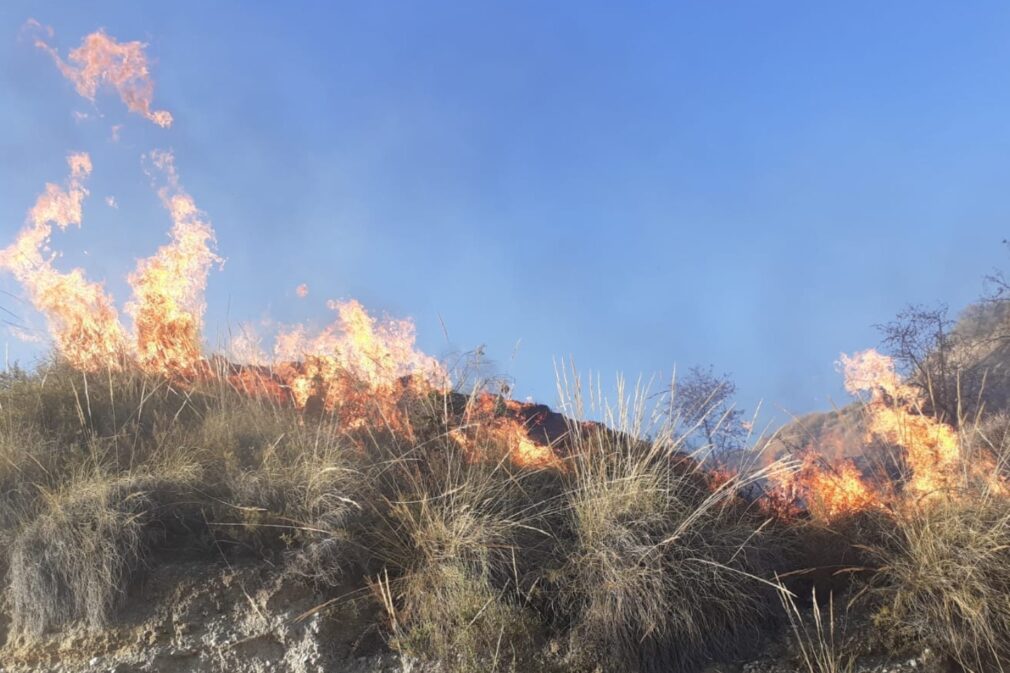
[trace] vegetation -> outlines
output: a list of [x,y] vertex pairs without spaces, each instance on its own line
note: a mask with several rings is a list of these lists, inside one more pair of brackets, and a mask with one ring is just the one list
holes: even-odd
[[[779,549],[769,519],[741,492],[753,479],[729,478],[717,484],[701,463],[682,453],[683,440],[663,426],[645,427],[643,399],[608,428],[572,421],[568,460],[562,469],[535,469],[513,465],[500,433],[477,437],[478,446],[463,446],[452,436],[460,417],[452,408],[474,404],[474,398],[433,392],[406,396],[397,403],[410,423],[347,430],[326,412],[310,413],[236,389],[225,376],[176,384],[130,371],[85,375],[54,359],[32,372],[13,370],[0,379],[0,518],[5,545],[6,605],[16,631],[33,638],[77,622],[99,629],[111,621],[134,583],[153,565],[179,557],[218,560],[268,558],[336,600],[374,601],[383,607],[389,645],[411,656],[441,660],[455,670],[524,670],[603,659],[615,670],[656,668],[660,661],[678,671],[754,641],[775,603],[769,585]],[[552,662],[544,653],[555,642]]]
[[990,501],[946,504],[895,517],[896,525],[884,545],[876,549],[880,565],[874,577],[874,591],[879,602],[878,624],[886,629],[896,643],[924,643],[948,655],[965,670],[977,672],[999,670],[1010,658],[1010,512],[1005,503]]
[[782,541],[768,515],[740,496],[745,487],[767,475],[766,470],[718,481],[697,460],[681,451],[684,440],[667,423],[648,433],[642,393],[638,391],[633,401],[610,416],[623,432],[592,432],[579,435],[565,490],[565,558],[556,585],[565,613],[572,620],[573,645],[595,661],[608,661],[613,669],[669,671],[692,670],[699,662],[738,654],[746,645],[754,643],[771,614],[774,597],[767,580],[781,564]]
[[[5,582],[2,609],[22,638],[38,638],[76,624],[99,630],[114,622],[126,597],[152,566],[177,560],[264,562],[312,587],[320,596],[319,612],[340,601],[369,604],[390,647],[412,658],[437,660],[452,671],[696,671],[705,662],[741,656],[775,633],[797,642],[796,664],[813,673],[852,671],[858,639],[846,630],[852,614],[871,620],[886,653],[928,646],[969,672],[996,670],[1010,661],[1010,497],[1004,492],[1010,423],[1001,409],[964,416],[968,404],[940,405],[929,395],[930,413],[959,408],[959,442],[973,463],[991,466],[992,480],[971,471],[944,497],[894,500],[843,519],[819,519],[766,490],[797,467],[788,460],[722,472],[703,460],[727,435],[689,400],[678,402],[620,388],[615,406],[584,397],[577,377],[561,396],[568,425],[557,465],[517,465],[506,432],[488,431],[507,405],[500,397],[407,387],[395,403],[400,419],[349,428],[334,411],[297,409],[268,395],[251,394],[225,373],[174,382],[128,370],[84,374],[54,359],[29,372],[14,369],[0,376],[0,556]],[[719,385],[707,388],[708,412],[739,422]],[[477,409],[491,417],[474,426]]]

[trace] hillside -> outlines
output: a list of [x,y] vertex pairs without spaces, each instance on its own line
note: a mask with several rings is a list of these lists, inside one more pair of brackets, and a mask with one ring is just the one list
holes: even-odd
[[[794,671],[819,614],[810,596],[810,572],[850,557],[850,545],[868,540],[866,531],[775,509],[758,485],[788,477],[784,465],[733,474],[709,471],[687,454],[670,421],[651,423],[645,396],[612,414],[617,427],[609,428],[483,392],[466,395],[407,377],[390,389],[338,378],[344,404],[306,403],[268,394],[276,383],[272,371],[209,360],[202,376],[171,380],[125,368],[90,375],[56,359],[31,372],[13,370],[0,379],[0,526],[5,583],[0,625],[4,669],[12,671],[419,671],[698,671],[717,661],[714,671]],[[946,660],[928,652],[932,637],[888,645],[872,626],[873,603],[845,618],[848,645],[859,641],[860,670],[928,670]],[[848,589],[825,573],[813,583],[823,591]]]

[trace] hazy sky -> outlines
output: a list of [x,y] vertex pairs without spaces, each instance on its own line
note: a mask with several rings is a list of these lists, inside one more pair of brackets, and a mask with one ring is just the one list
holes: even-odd
[[[943,301],[959,309],[979,293],[983,274],[1010,261],[1000,241],[1010,233],[1010,6],[1003,3],[784,3],[442,3],[36,2],[5,0],[0,6],[0,229],[6,245],[46,181],[63,181],[67,150],[88,150],[95,164],[82,229],[55,237],[64,268],[81,263],[122,302],[133,261],[164,242],[170,222],[140,169],[141,152],[173,148],[183,183],[215,225],[225,265],[208,284],[208,340],[220,343],[231,324],[263,318],[328,321],[327,298],[357,298],[373,310],[416,319],[421,347],[437,356],[485,345],[499,372],[516,377],[518,396],[555,400],[553,359],[571,356],[582,370],[666,376],[673,365],[711,364],[737,379],[741,404],[751,410],[759,399],[781,418],[846,400],[833,364],[839,354],[876,345],[872,324],[887,320],[906,303]],[[100,26],[120,40],[144,40],[154,62],[155,106],[173,113],[176,124],[166,131],[128,113],[113,94],[84,101],[19,30],[30,17],[53,27],[62,54]],[[1,304],[39,328],[14,281],[3,276]],[[6,335],[11,357],[30,361],[35,348]],[[307,300],[294,295],[299,282],[311,287]]]

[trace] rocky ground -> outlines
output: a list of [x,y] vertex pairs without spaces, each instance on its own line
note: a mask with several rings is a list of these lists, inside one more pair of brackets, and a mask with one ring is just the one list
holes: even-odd
[[[82,628],[33,641],[11,635],[8,622],[0,621],[0,673],[46,672],[171,673],[435,673],[438,668],[402,659],[389,651],[374,624],[379,623],[369,596],[356,601],[353,594],[320,610],[321,598],[307,586],[263,564],[209,566],[204,562],[187,562],[156,566],[131,594],[118,621],[98,633]],[[704,673],[811,673],[799,660],[788,636],[769,642],[762,653],[748,661],[713,664]],[[943,673],[946,669],[927,653],[892,662],[866,655],[857,662],[851,673]]]
[[286,578],[261,563],[245,567],[209,566],[198,563],[182,563],[154,568],[142,584],[132,591],[121,618],[100,633],[82,628],[37,642],[10,636],[0,652],[4,672],[39,671],[74,673],[85,671],[183,673],[196,672],[238,672],[242,673],[344,671],[351,673],[381,673],[406,670],[396,657],[384,651],[382,639],[358,606],[369,601],[343,601],[319,611],[320,598],[303,583]]

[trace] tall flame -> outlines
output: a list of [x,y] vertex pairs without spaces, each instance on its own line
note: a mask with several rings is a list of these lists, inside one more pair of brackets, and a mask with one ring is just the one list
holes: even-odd
[[[68,60],[62,59],[56,49],[40,38],[36,38],[35,45],[49,54],[63,75],[72,83],[79,94],[93,102],[100,87],[104,85],[114,88],[129,110],[141,115],[161,127],[171,127],[173,116],[167,110],[153,110],[154,83],[149,71],[144,42],[134,41],[121,43],[100,29],[84,38],[81,45],[69,53]],[[53,31],[48,30],[50,37]]]
[[[169,241],[148,258],[140,260],[128,279],[133,293],[125,308],[132,321],[132,335],[122,326],[115,305],[99,283],[89,282],[79,268],[63,274],[54,268],[49,245],[53,224],[62,229],[82,223],[82,201],[89,194],[84,184],[93,167],[87,153],[69,155],[70,175],[65,185],[48,184],[29,213],[26,224],[13,244],[0,252],[0,267],[9,270],[25,287],[35,306],[45,315],[59,353],[73,366],[86,371],[130,366],[189,386],[212,376],[223,375],[236,390],[334,414],[348,430],[380,426],[413,435],[404,402],[429,393],[451,393],[451,378],[438,360],[417,349],[414,323],[410,320],[376,319],[357,301],[328,302],[337,319],[319,332],[298,325],[278,334],[272,359],[264,354],[254,330],[245,328],[232,344],[231,357],[240,356],[242,364],[204,357],[202,339],[206,284],[211,268],[222,260],[215,254],[215,235],[209,220],[182,186],[171,151],[153,151],[146,157],[160,200],[172,219]],[[93,100],[101,87],[112,87],[130,110],[165,128],[173,124],[170,112],[152,109],[154,87],[143,43],[119,42],[100,31],[87,36],[65,61],[46,41],[54,32],[32,20],[28,25],[42,33],[35,45],[46,51],[83,97]],[[519,466],[562,467],[550,444],[536,441],[527,431],[531,420],[543,419],[529,406],[486,394],[478,399],[474,416],[482,432],[504,448]],[[446,427],[450,436],[473,442],[468,429]],[[294,291],[299,300],[308,297],[308,286],[302,283]],[[443,398],[447,427],[455,423]],[[467,454],[474,459],[486,459],[474,450]],[[119,126],[113,126],[112,138],[119,139]],[[110,196],[105,203],[116,209],[116,200]],[[470,409],[462,421],[469,424]]]
[[59,350],[76,368],[91,372],[106,367],[117,368],[125,349],[126,340],[114,305],[100,283],[88,281],[80,268],[63,273],[53,267],[54,256],[48,248],[54,224],[62,230],[71,225],[80,226],[82,221],[82,203],[88,192],[83,183],[93,170],[89,155],[85,153],[75,153],[68,156],[70,175],[64,187],[49,182],[29,212],[26,224],[12,245],[0,252],[0,268],[7,268],[26,289],[34,307],[46,316],[50,331]]
[[162,374],[191,373],[202,357],[202,318],[205,310],[204,291],[211,266],[221,259],[213,252],[214,234],[213,229],[188,193],[181,187],[172,153],[155,150],[150,158],[155,168],[163,174],[166,183],[158,190],[159,198],[172,217],[171,242],[161,247],[154,256],[140,261],[135,271],[129,278],[134,297],[125,308],[134,320],[137,361],[143,370]]

